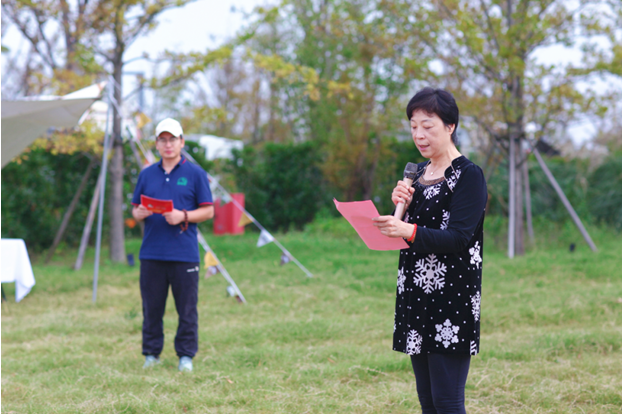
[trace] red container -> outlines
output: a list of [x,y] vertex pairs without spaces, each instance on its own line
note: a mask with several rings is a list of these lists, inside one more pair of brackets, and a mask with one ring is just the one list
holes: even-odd
[[[221,200],[217,198],[214,204],[214,218],[213,223],[215,235],[234,234],[244,234],[244,226],[237,226],[242,216],[243,212],[232,202],[221,205]],[[245,195],[242,193],[234,193],[230,195],[241,207],[245,207]]]

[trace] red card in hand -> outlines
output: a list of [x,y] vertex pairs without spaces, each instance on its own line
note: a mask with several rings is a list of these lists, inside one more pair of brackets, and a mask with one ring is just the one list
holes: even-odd
[[154,213],[160,213],[171,212],[173,209],[173,200],[164,200],[152,198],[141,194],[141,204],[147,208],[150,211]]

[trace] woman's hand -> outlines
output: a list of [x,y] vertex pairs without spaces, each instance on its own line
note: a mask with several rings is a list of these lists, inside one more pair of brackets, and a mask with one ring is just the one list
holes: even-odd
[[405,203],[405,211],[411,202],[414,192],[414,188],[407,185],[404,181],[400,180],[397,184],[392,193],[392,200],[396,207],[398,203],[403,202]]
[[377,227],[383,235],[394,238],[402,237],[403,238],[410,238],[414,230],[414,225],[404,222],[401,220],[389,215],[385,216],[381,216],[372,219],[373,225]]

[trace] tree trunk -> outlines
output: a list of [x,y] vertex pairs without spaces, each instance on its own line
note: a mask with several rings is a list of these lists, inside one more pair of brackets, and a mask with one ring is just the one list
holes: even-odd
[[516,227],[515,220],[516,220],[515,209],[516,205],[515,200],[515,177],[516,171],[515,160],[516,162],[515,153],[516,153],[514,140],[510,138],[509,145],[508,170],[508,189],[509,193],[508,198],[508,258],[514,258],[515,254],[515,231]]
[[523,151],[522,147],[523,140],[521,138],[516,139],[515,152],[516,161],[515,164],[516,168],[515,177],[516,182],[515,185],[515,204],[516,202],[515,213],[516,217],[515,224],[515,255],[520,256],[525,255],[524,230],[524,215],[523,192],[523,177],[522,173]]
[[[524,236],[524,221],[522,176],[521,172],[523,157],[522,145],[524,136],[524,128],[523,124],[524,106],[522,90],[522,76],[519,72],[511,77],[511,82],[507,85],[509,96],[506,102],[506,116],[510,146],[510,172],[509,176],[510,202],[510,218],[509,222],[510,230],[508,237],[513,239],[508,247],[508,253],[510,257],[517,255],[524,255],[525,251]],[[509,8],[512,2],[508,2]]]
[[[141,156],[134,140],[130,140],[130,147],[133,153],[137,163],[137,167],[140,172],[142,170],[144,165],[143,160]],[[144,236],[144,221],[139,221],[138,224],[141,230],[141,235]],[[145,157],[146,159],[146,154]]]
[[509,209],[508,252],[509,257],[519,256],[524,255],[525,251],[524,238],[523,190],[521,156],[522,138],[510,139],[509,170],[509,200],[508,205]]
[[60,226],[56,234],[52,245],[49,249],[45,261],[46,265],[50,260],[63,237],[74,211],[90,177],[93,168],[97,160],[93,157],[91,160],[74,196],[64,216]]
[[526,157],[522,169],[523,174],[525,197],[525,209],[526,213],[527,229],[531,244],[534,244],[535,237],[533,228],[532,211],[531,197],[529,177],[529,171],[528,160]]
[[119,263],[125,261],[124,231],[123,192],[124,162],[123,143],[121,135],[121,115],[119,111],[122,105],[122,74],[123,64],[120,59],[114,64],[114,79],[116,84],[114,90],[114,98],[117,104],[113,106],[113,129],[112,133],[113,145],[113,153],[110,165],[110,184],[109,207],[110,231],[110,257],[111,261]]

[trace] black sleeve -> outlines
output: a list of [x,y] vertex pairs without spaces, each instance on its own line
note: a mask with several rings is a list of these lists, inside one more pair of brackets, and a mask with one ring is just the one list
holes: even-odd
[[476,229],[483,216],[488,196],[486,184],[482,170],[477,165],[472,165],[465,168],[455,187],[449,209],[450,216],[447,230],[418,227],[414,242],[409,244],[412,250],[418,253],[455,253],[464,250],[473,237]]

